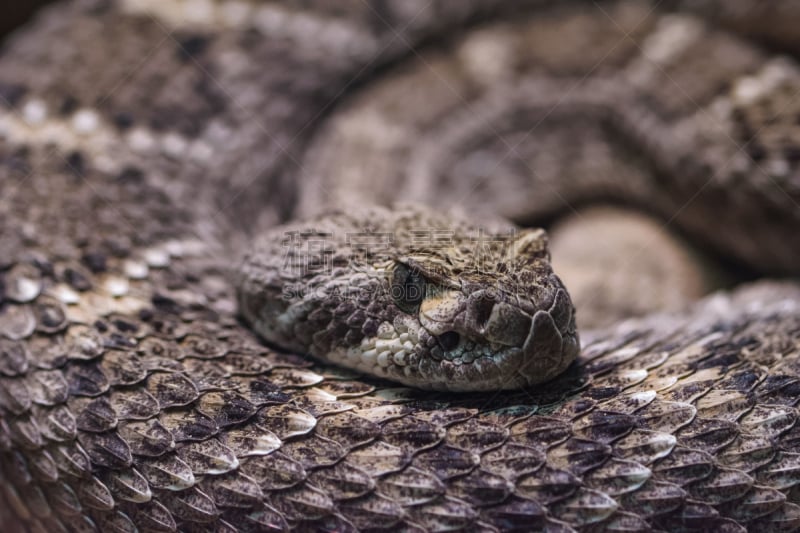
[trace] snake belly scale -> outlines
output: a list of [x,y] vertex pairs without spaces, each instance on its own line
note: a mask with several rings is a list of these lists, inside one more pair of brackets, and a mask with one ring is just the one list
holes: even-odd
[[[798,213],[798,41],[786,23],[800,16],[793,2],[640,2],[368,1],[305,2],[78,0],[51,5],[4,43],[0,59],[0,516],[6,529],[24,531],[447,531],[691,531],[788,531],[800,528],[800,287],[795,283],[764,280],[704,298],[684,310],[629,319],[609,327],[582,330],[564,287],[551,268],[542,231],[509,229],[494,216],[547,221],[565,207],[599,198],[650,210],[706,246],[764,276],[796,274]],[[421,252],[401,239],[355,271],[340,230],[379,233],[388,227],[414,229],[454,227],[448,246]],[[331,262],[320,279],[275,276],[290,257],[282,241],[288,233],[313,238],[311,230],[333,235]],[[488,265],[459,243],[479,222],[493,225]],[[369,302],[333,300],[333,274],[369,294]],[[441,207],[461,203],[471,217],[450,219]],[[495,364],[503,356],[540,355],[506,366]],[[243,251],[247,260],[231,284],[231,266]],[[298,221],[333,206],[341,213]],[[403,201],[411,208],[364,207]],[[266,346],[240,315],[272,342]],[[522,286],[526,298],[507,298]]]

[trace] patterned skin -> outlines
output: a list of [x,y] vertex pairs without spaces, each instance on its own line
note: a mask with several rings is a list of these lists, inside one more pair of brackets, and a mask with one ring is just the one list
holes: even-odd
[[[5,43],[0,58],[0,505],[7,529],[34,531],[484,530],[771,531],[800,528],[800,459],[798,415],[800,289],[794,283],[765,282],[710,296],[675,314],[656,314],[581,333],[581,351],[568,370],[546,383],[513,391],[459,394],[424,391],[311,361],[300,354],[265,345],[241,321],[229,273],[250,240],[315,209],[407,200],[441,205],[458,204],[480,223],[493,213],[545,222],[567,208],[597,198],[642,207],[717,252],[749,266],[759,275],[797,272],[800,260],[793,244],[798,223],[797,63],[686,13],[664,11],[677,4],[703,5],[732,29],[753,15],[756,36],[768,33],[782,50],[795,50],[796,32],[784,31],[797,2],[680,2],[408,1],[323,0],[302,2],[80,0],[53,6]],[[397,256],[384,269],[416,287],[414,268],[439,291],[449,283],[419,258]],[[561,288],[547,282],[525,313],[536,319]]]

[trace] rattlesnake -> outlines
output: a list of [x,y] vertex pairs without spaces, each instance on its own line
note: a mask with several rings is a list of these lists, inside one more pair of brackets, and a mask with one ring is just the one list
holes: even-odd
[[[354,262],[324,264],[344,245],[324,229],[351,227],[374,237],[403,208],[424,223],[411,229],[443,229],[419,203],[466,207],[461,216],[486,222],[498,236],[509,228],[496,215],[541,222],[595,199],[643,206],[705,246],[760,275],[795,274],[800,263],[794,242],[798,226],[797,117],[800,71],[792,58],[773,56],[721,27],[730,27],[790,53],[800,48],[787,23],[800,9],[789,2],[607,2],[475,1],[262,3],[207,1],[81,0],[48,8],[6,43],[0,61],[0,455],[4,524],[21,530],[224,531],[397,529],[404,530],[788,530],[800,528],[800,457],[797,394],[800,372],[800,289],[796,284],[765,281],[708,297],[688,307],[582,331],[577,362],[546,383],[513,391],[460,394],[422,391],[309,360],[299,351],[326,358],[332,345],[369,349],[395,300],[380,299],[355,320],[353,308],[312,309],[266,346],[240,320],[229,268],[241,250],[252,250],[239,285],[245,318],[258,321],[266,266],[292,267],[282,236],[299,237],[302,250],[317,250],[326,277]],[[489,243],[488,256],[520,238],[522,257],[536,259],[523,286],[534,322],[544,306],[562,341],[573,331],[571,305],[549,266],[542,232],[528,229]],[[393,269],[447,286],[446,276],[477,259],[453,248],[465,236],[455,230],[445,245],[428,251],[444,271],[432,272],[412,250],[380,259]],[[458,389],[459,375],[435,368],[426,378]],[[412,202],[398,211],[360,207],[368,202]],[[527,382],[570,362],[568,357],[543,366]],[[712,23],[672,8],[696,9]],[[498,269],[494,261],[467,280]],[[333,206],[345,213],[312,218]],[[313,222],[279,224],[306,215]]]

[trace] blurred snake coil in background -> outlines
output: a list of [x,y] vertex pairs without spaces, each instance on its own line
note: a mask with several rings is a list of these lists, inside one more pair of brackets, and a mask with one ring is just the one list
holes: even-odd
[[[279,2],[172,0],[74,0],[41,9],[28,24],[4,39],[0,53],[0,502],[5,529],[22,531],[786,531],[800,528],[800,4],[792,1],[540,1],[473,0]],[[357,218],[366,205],[396,203],[433,206],[429,221],[453,212],[490,236],[515,235],[488,247],[487,273],[470,268],[479,257],[471,245],[441,223],[395,227],[394,243],[427,229],[426,255],[413,246],[371,266],[390,274],[392,284],[424,289],[422,298],[337,300],[333,287],[358,286],[366,278],[347,270],[341,256],[361,249],[344,228],[372,236],[393,216],[374,209],[372,219]],[[479,384],[473,350],[485,336],[495,346],[522,345],[524,353],[570,354],[515,374],[514,390],[464,393],[420,391],[358,372],[377,366],[376,373],[426,388],[412,369],[435,379],[437,389]],[[292,282],[324,296],[286,311],[283,300],[266,298]],[[238,301],[231,278],[239,254],[250,250],[253,290],[241,287]],[[297,275],[281,270],[306,256],[291,256],[291,243],[321,260],[323,270]],[[494,284],[520,283],[526,292],[502,299],[471,297]],[[279,324],[261,329],[265,344],[243,322],[278,306]],[[535,379],[572,361],[576,320],[582,347],[575,363],[545,384]],[[33,4],[0,7],[7,29]],[[578,311],[550,272],[550,256]],[[520,243],[520,257],[502,254],[503,244]],[[485,388],[501,389],[511,384],[504,375]],[[260,254],[251,241],[270,234]],[[338,208],[344,216],[313,219]]]

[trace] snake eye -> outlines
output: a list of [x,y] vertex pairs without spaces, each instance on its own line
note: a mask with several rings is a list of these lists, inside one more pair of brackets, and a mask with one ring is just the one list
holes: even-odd
[[416,312],[425,295],[425,289],[426,281],[419,271],[409,268],[406,264],[398,263],[393,272],[391,284],[391,295],[397,306],[403,311],[410,314]]

